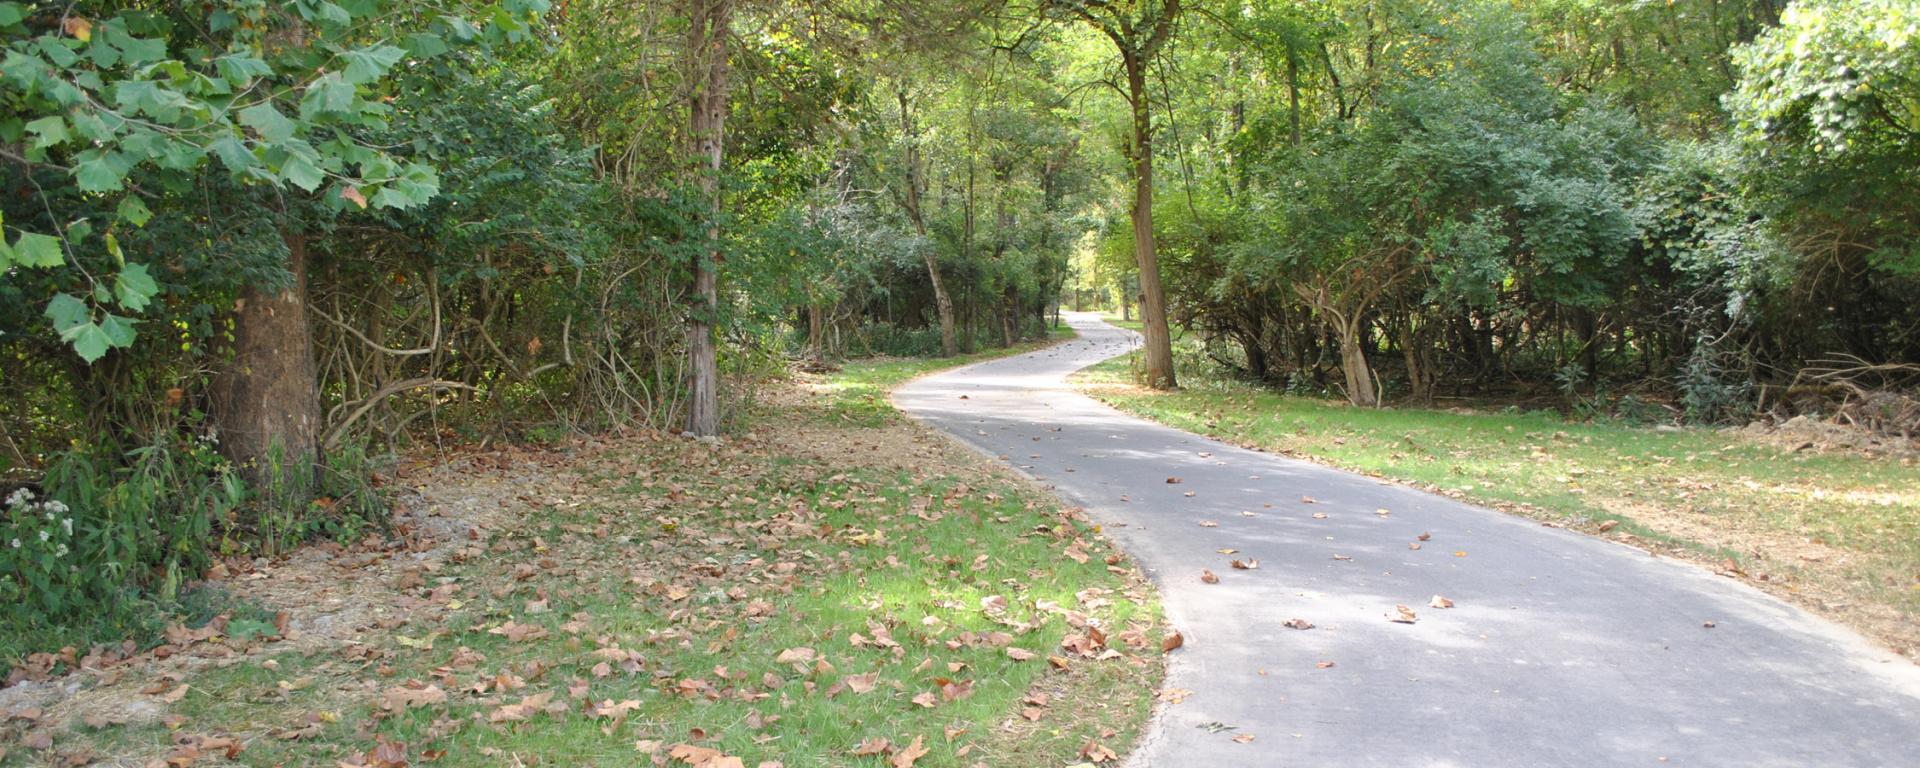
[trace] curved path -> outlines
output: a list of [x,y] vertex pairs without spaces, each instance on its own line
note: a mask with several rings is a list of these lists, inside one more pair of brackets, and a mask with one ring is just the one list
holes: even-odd
[[[1137,337],[1089,316],[1069,316],[1082,338],[1028,354],[978,364],[911,382],[893,396],[900,408],[1018,466],[1091,514],[1159,583],[1169,619],[1186,634],[1186,647],[1172,655],[1166,686],[1193,692],[1155,717],[1131,764],[1149,766],[1920,766],[1920,670],[1846,631],[1736,582],[1632,548],[1309,463],[1248,451],[1130,417],[1070,390],[1067,374],[1133,348]],[[1256,570],[1233,570],[1221,548],[1260,561]],[[1398,603],[1418,612],[1413,625],[1388,621]],[[1457,602],[1450,610],[1427,607],[1436,593]],[[1316,625],[1305,631],[1284,626],[1296,617]],[[1200,581],[1203,567],[1219,575],[1218,585]],[[1419,551],[1408,548],[1423,531],[1432,534]]]

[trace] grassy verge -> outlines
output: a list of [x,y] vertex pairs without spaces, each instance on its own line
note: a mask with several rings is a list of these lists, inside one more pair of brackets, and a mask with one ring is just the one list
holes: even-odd
[[[1145,581],[1075,516],[1015,479],[903,422],[848,426],[833,396],[810,396],[755,432],[717,445],[642,436],[574,446],[547,479],[520,489],[523,512],[433,559],[406,562],[381,617],[349,645],[239,654],[214,637],[183,645],[177,656],[207,656],[156,681],[152,668],[95,681],[94,709],[64,705],[7,724],[0,743],[22,742],[0,765],[40,765],[80,754],[138,762],[194,750],[255,765],[629,765],[940,766],[1072,764],[1091,742],[1124,752],[1148,714],[1161,670],[1159,609]],[[905,377],[899,367],[854,368],[821,384],[842,390]],[[1089,623],[1105,631],[1105,645],[1086,646]]]
[[1920,653],[1920,475],[1912,460],[1777,445],[1741,432],[1703,429],[1650,429],[1609,422],[1575,423],[1553,413],[1493,413],[1413,409],[1356,409],[1333,401],[1285,396],[1210,375],[1188,345],[1180,373],[1183,390],[1154,393],[1129,384],[1130,359],[1117,358],[1090,369],[1078,379],[1092,394],[1123,410],[1198,433],[1425,487],[1432,490],[1690,557],[1857,627],[1908,656]]
[[888,402],[887,393],[904,382],[925,374],[958,366],[1022,353],[1076,336],[1071,328],[1064,325],[1052,330],[1048,339],[951,358],[874,358],[849,361],[838,371],[824,379],[817,388],[829,397],[829,412],[849,425],[878,426],[900,416]]

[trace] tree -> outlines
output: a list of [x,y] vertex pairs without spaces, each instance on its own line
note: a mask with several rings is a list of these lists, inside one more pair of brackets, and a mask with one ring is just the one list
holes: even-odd
[[1143,383],[1152,388],[1169,389],[1177,387],[1172,357],[1165,298],[1155,246],[1153,223],[1153,149],[1154,131],[1147,77],[1155,58],[1170,39],[1182,10],[1181,0],[1122,0],[1118,2],[1089,2],[1085,0],[1056,0],[1047,7],[1066,12],[1108,38],[1118,51],[1125,83],[1124,95],[1130,110],[1130,142],[1127,149],[1133,189],[1131,216],[1134,256],[1138,266],[1141,316],[1145,339],[1143,351]]
[[900,114],[903,151],[903,185],[899,200],[922,242],[920,249],[936,301],[936,309],[940,326],[943,355],[950,357],[958,354],[953,304],[941,275],[937,254],[927,241],[928,231],[922,203],[926,185],[923,159],[920,147],[920,133],[915,123],[907,86],[903,83],[897,86],[896,96]]
[[717,286],[719,265],[722,258],[720,219],[723,212],[720,179],[724,166],[725,123],[728,95],[728,39],[731,34],[732,0],[692,0],[686,42],[690,153],[695,161],[697,184],[704,206],[706,247],[694,257],[691,273],[692,304],[687,319],[687,351],[689,375],[687,431],[703,438],[720,433],[716,328],[719,307]]
[[[48,300],[45,316],[55,333],[88,363],[133,344],[137,315],[155,299],[159,286],[142,263],[120,245],[157,215],[183,215],[169,204],[207,180],[277,192],[252,198],[278,211],[285,255],[279,269],[239,287],[232,309],[231,359],[216,378],[212,412],[228,456],[255,473],[276,449],[292,464],[308,461],[316,447],[320,418],[306,317],[306,206],[327,215],[351,210],[418,206],[436,193],[436,169],[360,140],[360,134],[384,127],[391,108],[382,100],[396,67],[420,65],[463,43],[519,38],[545,6],[538,0],[509,0],[502,4],[459,8],[417,7],[399,17],[371,2],[274,4],[227,2],[122,8],[87,16],[86,5],[30,12],[17,3],[0,3],[6,52],[0,71],[9,87],[0,126],[8,157],[30,174],[57,172],[64,184],[35,186],[42,203],[32,218],[8,222],[21,231],[10,246],[0,240],[0,261],[41,269],[67,268],[73,282]],[[112,216],[96,223],[56,212],[101,197],[118,200]],[[462,10],[493,20],[483,26],[464,19]],[[91,267],[111,263],[112,277]]]

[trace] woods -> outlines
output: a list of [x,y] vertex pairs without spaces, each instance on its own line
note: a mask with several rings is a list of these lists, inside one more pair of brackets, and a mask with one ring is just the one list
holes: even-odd
[[[1197,366],[1295,395],[1338,398],[1358,407],[1441,404],[1554,409],[1574,418],[1712,426],[1807,414],[1911,438],[1920,415],[1920,12],[1903,0],[1475,0],[658,0],[51,2],[0,1],[0,492],[26,492],[0,525],[0,612],[47,647],[4,647],[6,656],[133,636],[217,564],[385,530],[395,462],[464,446],[534,445],[631,432],[727,439],[751,428],[768,381],[866,356],[956,356],[1046,339],[1061,306],[1138,313],[1146,342],[1138,383],[1171,390]],[[1179,354],[1172,339],[1185,332],[1201,354]],[[58,543],[45,500],[62,504]]]

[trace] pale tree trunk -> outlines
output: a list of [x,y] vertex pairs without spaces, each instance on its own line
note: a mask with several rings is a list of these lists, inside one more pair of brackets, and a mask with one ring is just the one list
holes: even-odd
[[[921,196],[923,184],[917,129],[912,119],[909,100],[905,90],[901,89],[896,93],[901,113],[907,182],[902,202],[917,233],[925,242],[928,232],[921,206]],[[935,299],[936,309],[941,329],[943,356],[952,357],[958,353],[955,326],[954,307],[940,274],[937,255],[929,245],[922,253]]]
[[1377,382],[1370,368],[1362,341],[1362,329],[1357,319],[1340,323],[1338,335],[1343,373],[1349,401],[1355,406],[1366,407],[1375,407],[1379,405]]
[[728,94],[727,39],[730,27],[731,0],[695,0],[688,40],[690,99],[690,138],[693,157],[697,160],[698,186],[707,208],[706,246],[695,260],[692,271],[692,300],[687,321],[687,344],[689,387],[687,431],[696,436],[713,436],[719,434],[718,377],[715,327],[718,311],[717,274],[721,258],[719,220],[722,205],[719,179],[724,164],[724,126]]
[[[232,359],[215,375],[210,392],[210,416],[217,430],[219,447],[249,481],[259,484],[312,477],[305,470],[317,453],[322,418],[307,311],[307,242],[304,234],[288,232],[282,236],[288,249],[286,266],[292,282],[281,291],[265,291],[249,285],[241,290],[233,312]],[[276,452],[283,474],[276,478],[269,469]]]
[[1141,294],[1141,316],[1144,334],[1142,383],[1150,388],[1171,389],[1177,386],[1172,359],[1164,293],[1158,269],[1152,220],[1153,175],[1152,134],[1146,78],[1146,71],[1149,61],[1133,52],[1122,54],[1127,72],[1133,119],[1133,143],[1134,199],[1132,217],[1134,248]]

